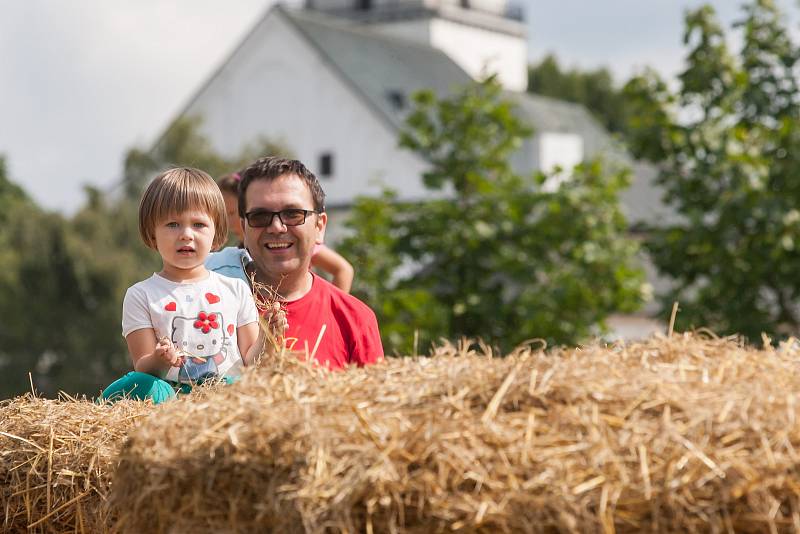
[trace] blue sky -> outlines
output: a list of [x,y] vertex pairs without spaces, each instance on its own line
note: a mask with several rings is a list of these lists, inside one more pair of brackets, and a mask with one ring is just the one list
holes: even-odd
[[[0,4],[0,152],[6,156],[12,178],[23,186],[41,205],[70,214],[83,203],[82,183],[107,188],[120,179],[124,151],[132,146],[148,146],[196,88],[224,58],[268,6],[272,0],[238,0],[231,2],[205,0],[82,0],[6,0]],[[586,68],[608,66],[620,81],[647,64],[670,76],[679,70],[683,53],[681,38],[683,12],[702,3],[692,0],[522,0],[528,22],[531,61],[535,61],[548,52],[554,52],[565,65]],[[726,24],[738,16],[740,2],[733,0],[711,0]],[[790,10],[793,30],[798,10],[792,0],[782,0],[777,2]]]

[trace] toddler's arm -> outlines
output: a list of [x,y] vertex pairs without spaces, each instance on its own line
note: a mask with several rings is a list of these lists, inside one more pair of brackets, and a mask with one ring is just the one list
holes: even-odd
[[131,332],[126,338],[129,352],[132,359],[135,371],[146,373],[163,378],[172,366],[178,367],[181,363],[181,359],[170,340],[166,338],[157,341],[153,328],[144,328]]
[[237,328],[237,340],[239,351],[246,366],[252,365],[259,354],[260,348],[263,344],[263,339],[259,336],[260,329],[257,321]]
[[332,249],[322,245],[312,257],[312,266],[332,274],[332,283],[344,291],[349,292],[351,288],[354,275],[354,268],[345,258]]

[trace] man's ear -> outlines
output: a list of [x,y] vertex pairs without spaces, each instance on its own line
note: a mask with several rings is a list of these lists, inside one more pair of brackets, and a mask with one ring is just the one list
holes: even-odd
[[323,212],[318,214],[315,225],[316,225],[317,232],[316,243],[318,244],[322,244],[324,240],[324,236],[327,223],[327,213]]

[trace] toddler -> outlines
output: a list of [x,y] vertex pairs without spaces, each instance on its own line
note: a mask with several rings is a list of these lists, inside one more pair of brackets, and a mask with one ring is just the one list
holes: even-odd
[[125,396],[138,399],[152,399],[156,404],[175,396],[176,392],[189,392],[192,385],[209,379],[234,380],[241,372],[242,366],[252,363],[260,350],[256,308],[248,285],[240,279],[230,278],[207,270],[204,263],[211,250],[223,246],[227,235],[225,205],[221,192],[211,177],[202,171],[190,168],[175,168],[158,175],[145,190],[139,209],[139,231],[144,244],[158,252],[162,260],[163,270],[127,289],[123,305],[122,331],[135,369],[103,390],[102,397],[111,400]]

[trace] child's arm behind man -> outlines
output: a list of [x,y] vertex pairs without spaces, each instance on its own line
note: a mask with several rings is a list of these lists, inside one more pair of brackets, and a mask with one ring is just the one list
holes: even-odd
[[354,276],[354,268],[345,258],[332,249],[324,245],[320,245],[315,249],[311,263],[312,267],[316,268],[331,274],[333,284],[344,291],[349,293],[351,288]]

